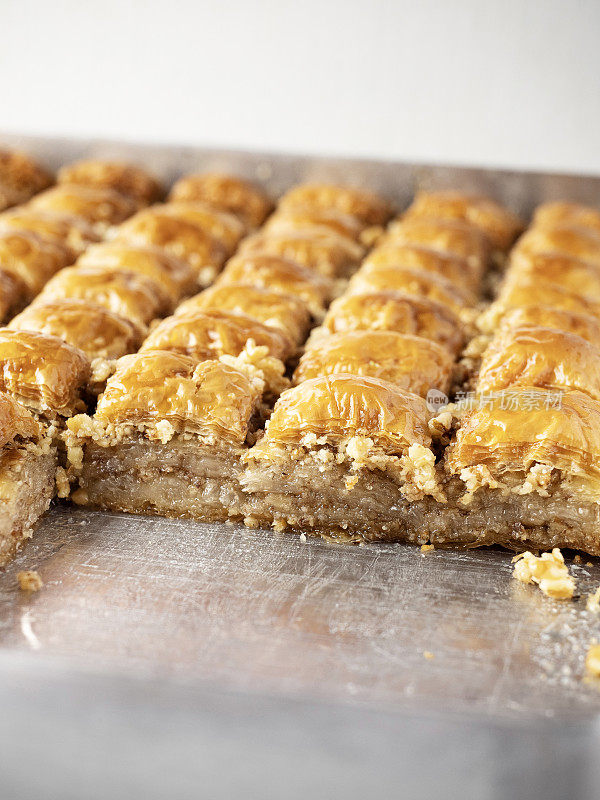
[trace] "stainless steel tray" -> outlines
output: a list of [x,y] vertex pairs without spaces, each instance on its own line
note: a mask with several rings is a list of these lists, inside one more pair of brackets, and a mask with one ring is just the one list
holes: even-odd
[[[556,603],[511,579],[510,555],[499,550],[439,551],[423,556],[417,548],[395,545],[342,546],[238,527],[89,512],[59,505],[41,522],[32,541],[0,577],[0,797],[130,797],[327,797],[392,796],[499,797],[589,798],[597,796],[600,688],[584,679],[583,659],[591,638],[600,638],[600,618],[585,611],[585,594],[600,583],[600,563],[574,565],[582,600]],[[28,139],[0,136],[0,142],[19,144],[56,164],[86,154],[139,158],[168,180],[183,171],[219,166],[263,178],[274,192],[306,176],[353,178],[402,200],[411,196],[416,184],[456,186],[487,191],[524,212],[545,197],[569,197],[596,203],[600,201],[600,178],[546,175],[372,162],[358,162],[159,147]],[[37,568],[46,582],[42,592],[28,597],[15,588],[18,569]]]

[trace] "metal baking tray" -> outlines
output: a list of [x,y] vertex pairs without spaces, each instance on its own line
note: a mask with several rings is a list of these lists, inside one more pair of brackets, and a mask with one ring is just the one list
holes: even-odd
[[[377,797],[546,798],[593,798],[599,792],[600,687],[584,677],[584,657],[591,638],[600,639],[600,618],[585,610],[585,594],[600,585],[600,561],[593,559],[572,567],[582,597],[572,602],[552,602],[535,589],[513,582],[510,554],[496,549],[421,553],[417,547],[387,544],[347,546],[231,526],[91,512],[60,504],[45,517],[21,555],[0,574],[0,798],[11,798],[290,798]],[[275,195],[299,179],[328,178],[371,186],[404,204],[419,186],[450,187],[487,192],[524,214],[543,199],[564,197],[597,204],[600,200],[600,178],[236,152],[193,148],[0,136],[0,142],[36,153],[53,166],[84,156],[136,158],[168,182],[191,170],[220,168],[261,180]],[[46,585],[31,597],[17,590],[16,572],[25,568],[38,569]]]

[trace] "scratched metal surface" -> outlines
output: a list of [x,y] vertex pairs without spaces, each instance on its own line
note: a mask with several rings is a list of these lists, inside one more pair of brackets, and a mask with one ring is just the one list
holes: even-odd
[[[600,690],[584,678],[584,657],[591,638],[600,638],[600,619],[585,610],[585,594],[600,584],[600,563],[573,566],[582,598],[566,603],[553,602],[511,579],[510,555],[501,551],[435,552],[423,557],[417,548],[391,545],[348,547],[236,527],[88,512],[60,506],[41,522],[31,543],[0,576],[0,769],[3,797],[195,797],[199,779],[210,797],[388,796],[401,780],[408,797],[514,797],[525,784],[530,798],[597,797]],[[525,214],[542,199],[565,197],[598,204],[600,178],[435,166],[241,153],[185,147],[139,146],[110,142],[81,142],[0,135],[0,141],[36,152],[54,165],[85,155],[138,158],[167,181],[193,169],[224,168],[262,179],[274,194],[306,177],[354,180],[385,192],[402,205],[418,186],[453,186],[490,193]],[[46,584],[40,593],[29,597],[16,590],[16,572],[24,568],[37,568]],[[298,769],[299,753],[309,767]]]

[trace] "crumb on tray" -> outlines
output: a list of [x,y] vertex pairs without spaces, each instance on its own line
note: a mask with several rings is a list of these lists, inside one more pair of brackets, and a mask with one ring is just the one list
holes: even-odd
[[528,551],[515,556],[512,561],[515,565],[513,575],[515,579],[528,584],[535,583],[546,596],[555,599],[572,599],[575,589],[575,580],[570,574],[566,565],[560,549],[555,548],[550,552],[544,553],[539,557]]
[[25,571],[20,571],[17,575],[17,579],[21,590],[28,592],[38,592],[43,586],[43,582],[38,572],[34,570],[27,570]]

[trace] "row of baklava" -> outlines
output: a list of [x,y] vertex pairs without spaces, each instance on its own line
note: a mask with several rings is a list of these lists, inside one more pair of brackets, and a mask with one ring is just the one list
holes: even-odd
[[[81,416],[69,421],[71,461],[80,486],[73,496],[75,500],[115,509],[195,516],[204,519],[223,519],[241,514],[240,474],[243,454],[254,439],[278,394],[289,384],[284,372],[294,364],[312,324],[321,319],[339,284],[356,269],[364,253],[363,243],[389,216],[385,202],[367,192],[328,186],[291,189],[281,200],[265,227],[243,241],[238,253],[230,259],[215,285],[182,303],[173,315],[154,327],[138,354],[121,360],[102,397],[93,418]],[[113,470],[103,467],[108,460]]]
[[472,394],[466,395],[458,407],[458,430],[452,437],[444,457],[449,496],[468,510],[469,535],[473,544],[500,543],[515,547],[532,546],[546,549],[555,546],[570,546],[598,554],[600,548],[600,211],[564,202],[544,204],[537,209],[532,224],[513,249],[498,297],[478,320],[483,334],[477,346],[480,353],[472,384]]

